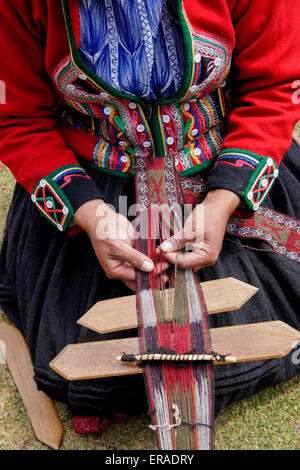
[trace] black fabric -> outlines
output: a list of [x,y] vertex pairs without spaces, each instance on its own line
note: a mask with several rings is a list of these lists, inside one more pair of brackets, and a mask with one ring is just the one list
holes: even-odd
[[[50,369],[48,364],[67,344],[137,335],[135,330],[102,336],[76,324],[76,320],[99,300],[127,295],[131,293],[121,281],[107,279],[95,256],[87,235],[83,233],[75,237],[60,233],[45,220],[35,207],[26,191],[17,183],[9,214],[0,259],[0,303],[4,311],[25,336],[31,352],[38,387],[55,399],[69,404],[73,411],[79,408],[105,416],[117,411],[136,413],[147,408],[143,377],[139,375],[82,381],[67,382]],[[201,281],[231,276],[258,287],[259,291],[248,303],[237,311],[210,316],[211,327],[280,319],[300,330],[298,309],[300,302],[300,264],[274,254],[250,250],[245,244],[258,248],[271,248],[264,241],[248,240],[226,235],[221,255],[214,266],[201,270],[198,275]],[[215,366],[216,413],[232,402],[251,395],[264,388],[290,379],[300,372],[300,366],[292,363],[291,354],[283,359]],[[294,142],[280,166],[280,175],[264,205],[300,220],[300,147]],[[112,177],[86,167],[88,173],[99,187],[99,196],[118,208],[118,195],[128,195],[128,206],[135,202],[134,181]]]
[[[244,166],[238,168],[235,166],[228,165],[219,163],[219,164],[211,169],[209,177],[207,181],[207,191],[209,191],[220,188],[229,190],[233,192],[241,198],[245,197],[245,190],[254,171],[254,170],[247,165],[242,165]],[[233,158],[231,163],[236,163],[235,159]]]
[[[78,208],[85,203],[91,200],[100,198],[101,193],[98,188],[94,181],[80,176],[73,176],[70,182],[62,188],[61,188],[67,197],[72,208],[74,214]],[[57,183],[60,187],[60,183],[58,180]]]

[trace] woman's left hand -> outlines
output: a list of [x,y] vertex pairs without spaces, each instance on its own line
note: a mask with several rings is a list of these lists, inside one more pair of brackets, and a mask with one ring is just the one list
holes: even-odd
[[[215,264],[221,251],[227,223],[230,216],[240,203],[240,198],[234,193],[228,190],[222,189],[217,189],[208,193],[204,201],[196,207],[187,219],[182,230],[163,242],[157,250],[164,252],[166,261],[175,264],[176,260],[179,268],[186,269],[193,269],[195,272],[202,268]],[[191,244],[192,251],[184,254],[178,254],[179,250]]]

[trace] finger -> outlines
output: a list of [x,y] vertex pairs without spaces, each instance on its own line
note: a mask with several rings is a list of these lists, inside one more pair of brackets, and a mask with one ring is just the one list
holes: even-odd
[[183,230],[164,241],[158,248],[161,252],[165,253],[174,252],[178,251],[184,247],[186,243],[184,236],[184,232]]
[[162,284],[166,284],[169,280],[169,278],[166,274],[162,274],[160,278]]
[[[122,261],[110,260],[107,264],[106,262],[105,270],[109,278],[120,279],[124,281],[126,280],[131,281],[135,279],[135,268],[127,263]],[[161,276],[165,270],[169,268],[170,264],[164,261],[157,263],[154,267],[154,271],[157,276]]]
[[123,280],[123,283],[130,289],[135,292],[136,292],[136,282],[134,281],[129,281]]
[[159,275],[160,275],[170,267],[169,263],[163,261],[155,264],[155,268],[154,269],[156,274]]
[[[136,292],[136,281],[134,281],[122,280],[127,287],[133,291]],[[164,285],[168,282],[169,278],[166,274],[164,274],[160,277],[159,282],[160,280],[160,285]]]
[[188,218],[185,223],[183,229],[162,243],[159,248],[165,253],[174,251],[178,251],[184,247],[185,247],[187,243],[200,242],[204,241],[204,206],[200,204],[197,207]]
[[146,272],[150,272],[154,270],[154,265],[153,261],[142,253],[132,247],[127,243],[120,240],[116,246],[116,255],[117,258],[127,262],[132,266]]
[[191,269],[198,270],[203,268],[207,266],[210,266],[216,263],[218,256],[217,254],[208,252],[203,250],[199,250],[184,254],[170,253],[166,253],[166,259],[173,264],[177,263],[177,267],[184,269]]
[[157,278],[155,282],[156,287],[161,287],[165,285],[169,280],[169,277],[165,274],[163,274]]
[[107,261],[103,267],[105,271],[106,275],[109,279],[119,279],[123,281],[131,281],[135,280],[135,268],[129,264],[120,260],[109,259],[111,260]]

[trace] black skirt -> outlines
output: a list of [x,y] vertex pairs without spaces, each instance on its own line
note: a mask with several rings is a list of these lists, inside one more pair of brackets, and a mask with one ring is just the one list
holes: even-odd
[[[59,232],[44,219],[33,204],[27,191],[17,183],[10,209],[0,259],[0,305],[9,318],[23,333],[30,349],[38,388],[44,391],[55,400],[68,403],[73,412],[77,411],[104,416],[120,411],[131,414],[146,410],[147,404],[143,376],[138,375],[68,382],[49,368],[49,363],[67,344],[132,336],[138,333],[134,330],[104,335],[98,334],[80,326],[75,322],[99,300],[127,295],[133,293],[120,281],[107,279],[94,253],[88,237],[84,232],[74,237]],[[201,270],[198,275],[202,281],[232,276],[259,288],[259,292],[239,310],[208,317],[212,327],[276,320],[281,320],[300,330],[299,308],[300,302],[300,264],[273,253],[249,249],[249,245],[257,249],[271,248],[264,241],[241,239],[227,234],[219,259],[215,265]],[[290,353],[286,358],[219,366],[214,367],[215,379],[216,414],[232,402],[251,395],[264,388],[291,379],[300,372],[300,365],[294,364]],[[292,146],[285,156],[280,167],[280,175],[264,205],[300,221],[300,148],[294,141]],[[96,170],[86,169],[98,186],[105,200],[118,208],[119,195],[128,196],[128,205],[135,202],[134,182],[106,175]]]

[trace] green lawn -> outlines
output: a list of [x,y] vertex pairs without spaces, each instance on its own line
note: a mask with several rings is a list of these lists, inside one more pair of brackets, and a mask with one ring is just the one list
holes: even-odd
[[[300,377],[276,387],[267,389],[248,399],[231,406],[221,413],[216,421],[216,449],[231,450],[244,449],[259,450],[281,449],[279,450],[300,449],[300,425],[299,421],[300,409]],[[102,438],[92,435],[78,436],[73,433],[70,415],[66,406],[57,403],[56,407],[64,428],[61,449],[68,450],[103,449],[112,450],[155,449],[155,442],[152,431],[148,428],[149,418],[146,414],[132,419],[127,424],[112,425]],[[29,420],[9,371],[5,365],[0,365],[0,449],[28,450],[37,449],[49,449],[35,439]],[[5,219],[11,197],[14,180],[8,170],[0,163],[0,234],[2,235],[5,225]],[[294,134],[300,141],[300,125]],[[8,321],[0,311],[0,320]]]

